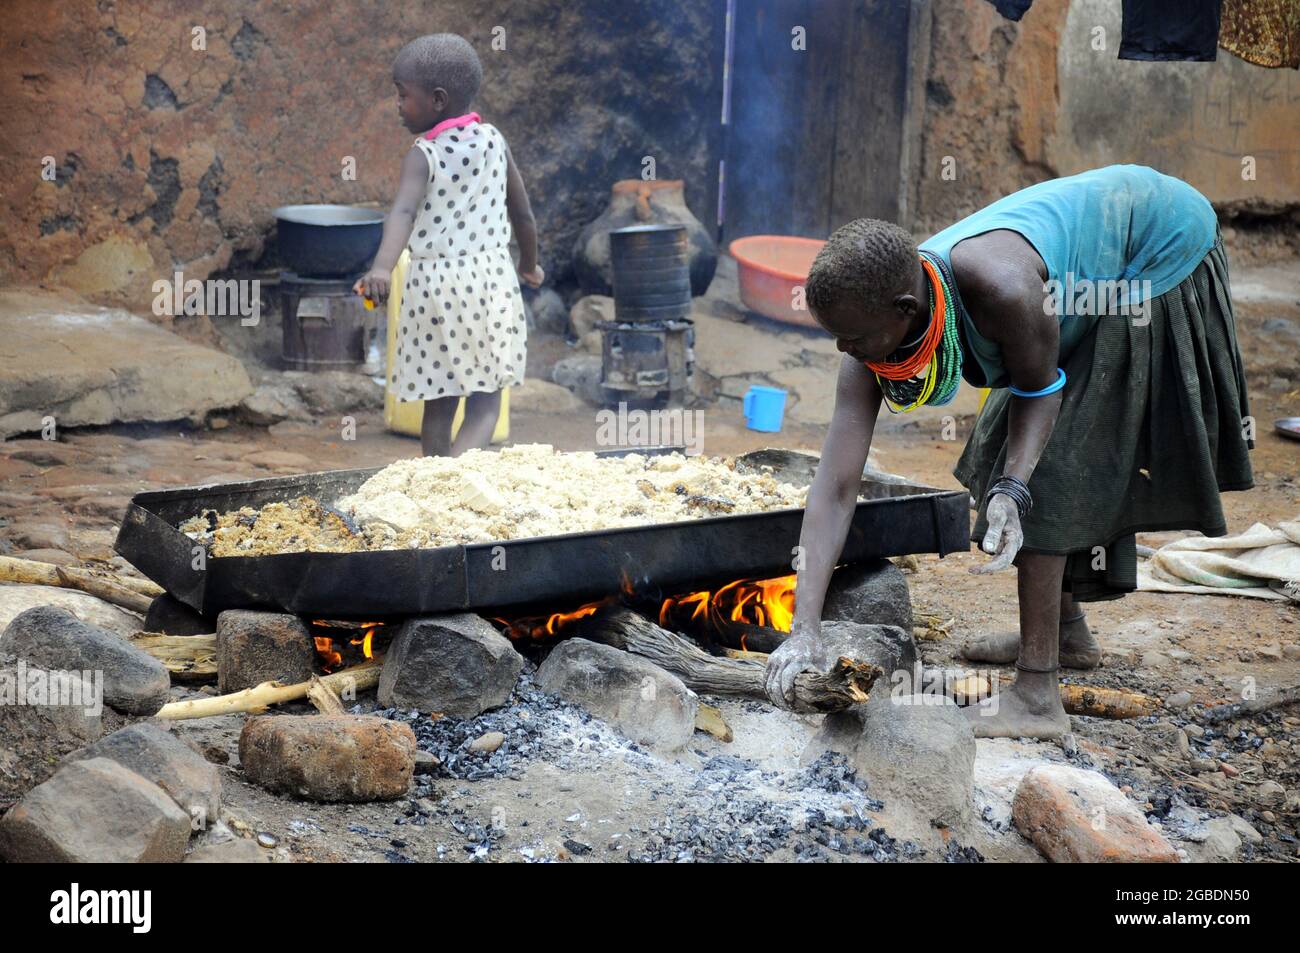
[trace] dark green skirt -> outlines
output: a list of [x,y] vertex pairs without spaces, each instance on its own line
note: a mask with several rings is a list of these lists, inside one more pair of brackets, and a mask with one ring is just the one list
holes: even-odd
[[[1124,316],[1103,316],[1064,361],[1067,380],[1058,421],[1029,483],[1035,505],[1023,522],[1025,551],[1068,556],[1064,585],[1080,601],[1116,598],[1136,588],[1135,531],[1196,530],[1208,536],[1222,536],[1227,530],[1219,492],[1252,487],[1248,398],[1231,305],[1227,261],[1218,243],[1193,272],[1177,286],[1150,302],[1145,327]],[[981,505],[971,540],[981,541],[986,528],[982,496],[1005,465],[1010,392],[1001,388],[991,393],[954,473]]]

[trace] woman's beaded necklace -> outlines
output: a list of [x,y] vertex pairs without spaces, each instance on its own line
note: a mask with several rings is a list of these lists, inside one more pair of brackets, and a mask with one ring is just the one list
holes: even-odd
[[930,259],[927,253],[921,252],[921,264],[930,282],[932,303],[931,320],[916,353],[900,361],[864,362],[876,375],[890,413],[906,413],[924,405],[945,405],[953,399],[960,383],[962,362],[956,318],[955,294],[949,286],[941,266]]

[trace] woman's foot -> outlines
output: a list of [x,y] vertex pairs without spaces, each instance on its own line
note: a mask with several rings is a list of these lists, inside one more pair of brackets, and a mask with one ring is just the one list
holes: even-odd
[[1019,671],[1015,682],[977,705],[962,709],[977,738],[1012,737],[1025,737],[1047,740],[1058,739],[1070,731],[1070,723],[1061,701],[1057,673],[1032,673]]
[[[1074,669],[1090,669],[1098,666],[1101,656],[1101,648],[1088,626],[1085,614],[1080,612],[1076,617],[1060,621],[1059,649],[1061,666]],[[1018,631],[1003,631],[970,641],[960,650],[964,658],[971,661],[999,664],[1012,664],[1017,659],[1020,645],[1020,635]]]

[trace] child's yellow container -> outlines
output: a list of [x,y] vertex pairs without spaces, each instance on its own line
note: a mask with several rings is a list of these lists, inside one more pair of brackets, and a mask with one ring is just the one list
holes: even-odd
[[[409,259],[409,250],[404,250],[393,271],[388,302],[386,375],[384,420],[386,428],[395,432],[419,437],[421,429],[423,408],[423,401],[398,401],[390,388],[399,324],[402,315],[401,296],[405,281],[405,274]],[[502,390],[500,412],[491,440],[493,444],[507,442],[509,435],[509,388]],[[453,439],[458,432],[464,419],[464,398],[462,398],[453,419],[451,432]]]

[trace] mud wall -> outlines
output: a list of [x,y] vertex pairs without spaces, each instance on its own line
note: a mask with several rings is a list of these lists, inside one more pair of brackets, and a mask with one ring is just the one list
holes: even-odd
[[[643,156],[654,156],[658,178],[685,178],[688,202],[698,211],[714,205],[722,36],[722,5],[664,0],[518,0],[300,3],[238,0],[201,4],[174,0],[8,0],[0,40],[0,216],[0,283],[45,282],[68,285],[96,299],[147,310],[152,282],[179,267],[189,279],[258,260],[273,223],[272,208],[298,202],[389,203],[410,136],[398,123],[389,67],[402,44],[424,32],[457,31],[473,41],[485,64],[485,81],[476,109],[505,133],[530,191],[548,270],[565,270],[577,230],[604,207],[613,180],[641,175]],[[356,178],[344,175],[350,156]]]
[[[1300,73],[1255,67],[1222,50],[1214,63],[1160,63],[1117,60],[1121,15],[1118,0],[1037,0],[1018,24],[1002,18],[987,0],[932,0],[931,47],[920,139],[916,230],[933,231],[1005,194],[1044,179],[1111,163],[1132,162],[1150,165],[1194,184],[1224,213],[1270,214],[1300,207]],[[1243,178],[1243,159],[1254,159],[1254,179]]]

